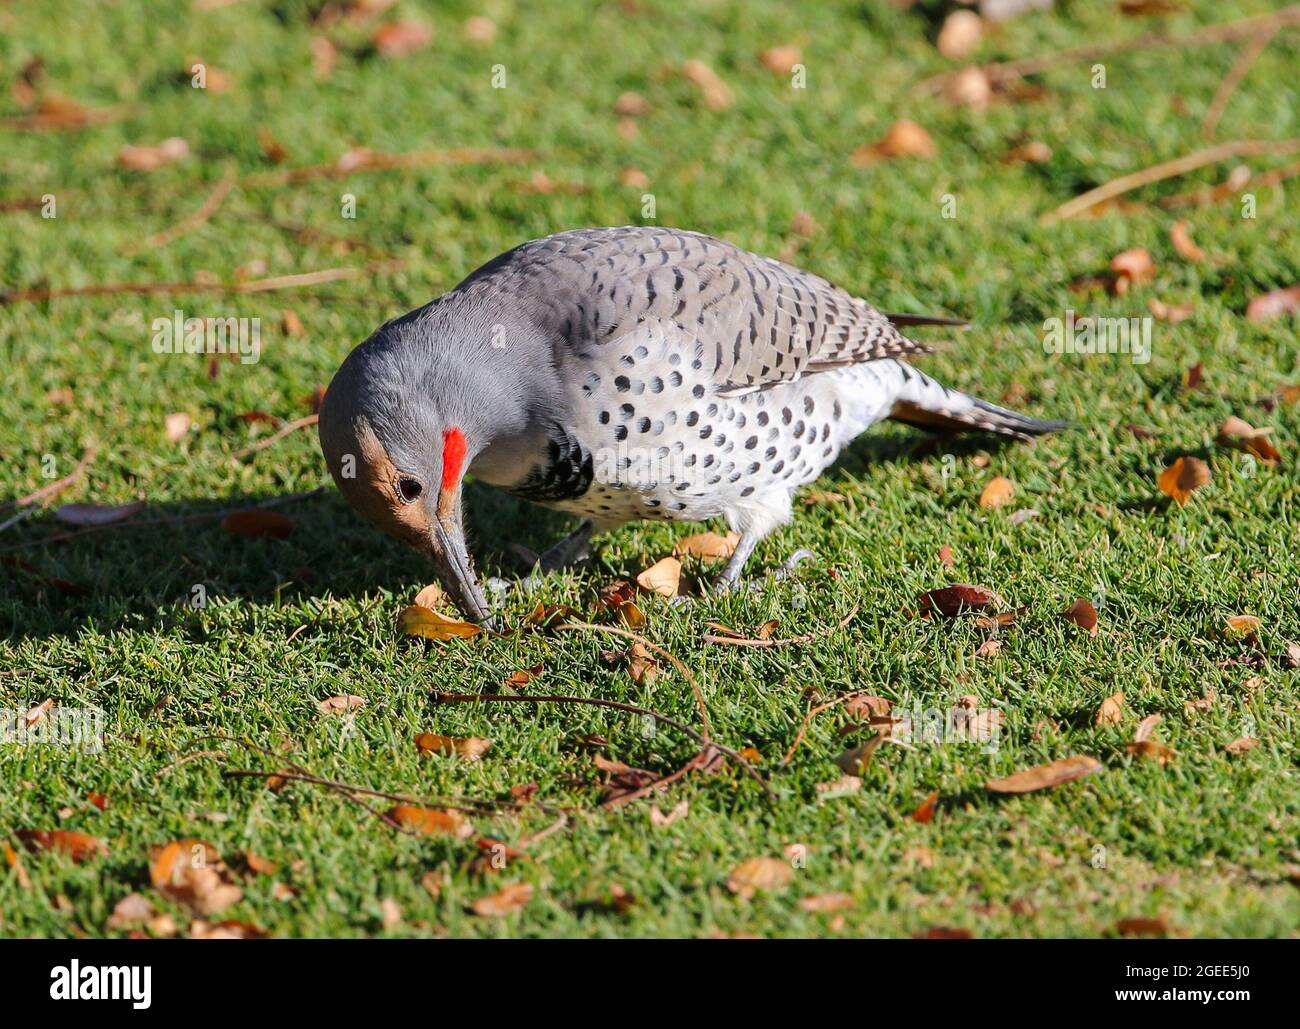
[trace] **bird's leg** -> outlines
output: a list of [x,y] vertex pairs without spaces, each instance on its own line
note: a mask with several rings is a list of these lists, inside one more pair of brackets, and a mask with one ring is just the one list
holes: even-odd
[[[725,569],[712,586],[715,593],[727,593],[741,584],[741,574],[745,564],[762,537],[756,533],[744,533]],[[771,575],[774,580],[780,582],[789,577],[800,563],[814,556],[810,550],[803,548],[797,550]]]
[[522,561],[532,569],[530,579],[538,575],[573,566],[583,562],[590,554],[590,543],[594,530],[594,522],[590,519],[585,519],[576,530],[539,555],[517,545],[512,548]]

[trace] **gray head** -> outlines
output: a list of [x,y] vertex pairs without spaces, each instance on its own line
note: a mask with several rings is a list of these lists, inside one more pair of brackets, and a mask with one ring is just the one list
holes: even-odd
[[451,296],[385,325],[350,354],[332,380],[320,409],[319,437],[331,473],[349,504],[371,524],[431,558],[443,587],[466,616],[482,622],[490,614],[466,549],[461,497],[463,476],[476,456],[502,435],[522,432],[528,421],[531,372],[522,347],[496,344],[507,338],[518,340],[520,333]]

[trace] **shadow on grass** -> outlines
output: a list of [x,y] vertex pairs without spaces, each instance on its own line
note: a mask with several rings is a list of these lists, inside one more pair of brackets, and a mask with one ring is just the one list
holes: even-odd
[[[317,599],[366,596],[380,591],[408,595],[434,579],[429,561],[364,524],[331,487],[298,499],[252,494],[151,504],[129,521],[88,531],[59,523],[49,514],[32,517],[0,536],[0,633],[10,640],[73,635],[90,626],[100,632],[162,630],[181,626],[192,632],[203,632],[196,610],[237,600],[276,607],[297,605]],[[467,485],[467,515],[477,567],[483,576],[516,577],[522,572],[508,545],[515,542],[539,552],[573,527],[571,518],[532,506],[480,484]],[[220,524],[225,513],[268,504],[295,523],[287,538],[247,538],[225,531]]]

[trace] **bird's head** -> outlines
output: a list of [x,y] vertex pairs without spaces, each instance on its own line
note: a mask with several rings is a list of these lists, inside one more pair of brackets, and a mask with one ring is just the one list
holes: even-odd
[[487,441],[477,427],[485,422],[462,378],[447,374],[445,354],[420,345],[397,323],[381,330],[352,352],[335,376],[326,393],[319,415],[319,437],[331,474],[350,506],[372,525],[432,559],[440,583],[463,613],[479,623],[491,616],[467,549],[462,509],[462,480],[473,456]]

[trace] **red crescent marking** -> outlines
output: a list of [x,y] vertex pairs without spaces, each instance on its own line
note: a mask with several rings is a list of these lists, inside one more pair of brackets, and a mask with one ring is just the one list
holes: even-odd
[[459,428],[453,427],[445,430],[443,434],[443,452],[442,491],[453,490],[459,482],[467,447],[465,437]]

